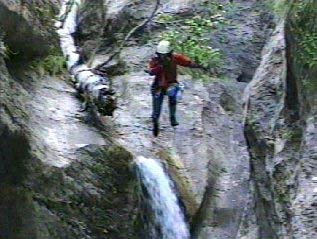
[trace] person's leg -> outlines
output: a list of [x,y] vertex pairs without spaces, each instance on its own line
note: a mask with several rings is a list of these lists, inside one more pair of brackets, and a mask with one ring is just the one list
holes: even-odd
[[170,121],[172,126],[176,126],[180,124],[177,122],[176,115],[177,100],[176,96],[169,96],[169,105],[170,117]]
[[159,120],[161,112],[162,104],[163,104],[164,94],[161,92],[152,92],[152,106],[153,110],[152,114],[153,126],[153,132],[154,136],[157,136],[159,133]]
[[164,94],[159,92],[157,93],[153,93],[152,96],[152,108],[153,110],[152,115],[152,119],[158,121],[159,121],[160,116],[161,112],[162,104],[163,104]]

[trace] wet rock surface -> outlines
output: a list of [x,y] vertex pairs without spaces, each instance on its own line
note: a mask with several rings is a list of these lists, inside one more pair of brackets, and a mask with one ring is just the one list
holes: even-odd
[[4,41],[11,51],[15,53],[15,58],[22,60],[21,58],[30,60],[35,57],[44,56],[50,51],[50,47],[58,42],[53,28],[49,28],[46,26],[52,26],[54,17],[58,12],[60,4],[58,0],[49,0],[36,3],[32,1],[14,1],[16,0],[8,1],[4,0],[0,2],[0,25]]
[[[307,21],[305,26],[297,24],[299,19],[303,19],[304,15],[293,15],[297,7],[293,7],[284,25],[283,21],[278,27],[276,32],[263,53],[263,60],[256,74],[247,91],[246,126],[245,132],[248,142],[251,159],[251,178],[253,186],[253,205],[259,228],[254,237],[261,238],[316,238],[316,212],[315,208],[316,194],[315,186],[316,164],[316,146],[315,141],[316,129],[315,111],[316,105],[315,96],[317,91],[313,84],[305,88],[305,81],[311,81],[316,71],[316,67],[309,68],[305,67],[303,62],[297,60],[303,50],[299,48],[297,32],[300,28],[305,29],[309,25],[308,32],[316,32],[314,21]],[[306,7],[316,7],[317,1],[311,1]],[[249,232],[254,233],[254,228],[251,227],[251,231],[246,231],[245,237],[248,238]]]
[[[87,117],[86,113],[79,113],[80,103],[75,97],[74,88],[62,80],[52,77],[39,78],[32,74],[27,76],[28,82],[27,89],[16,83],[8,76],[7,83],[14,85],[20,102],[20,106],[14,104],[16,100],[11,101],[8,97],[15,96],[13,90],[6,95],[1,94],[1,136],[4,140],[1,152],[1,189],[5,197],[1,200],[0,205],[12,219],[0,218],[0,224],[7,227],[1,227],[0,235],[6,238],[114,238],[138,238],[134,223],[138,220],[138,181],[130,165],[132,157],[125,149],[115,146],[104,138],[96,129],[86,123]],[[18,228],[20,233],[15,233]]]
[[[273,173],[275,164],[273,159],[271,158],[275,151],[280,152],[278,143],[284,145],[283,139],[277,139],[278,135],[271,135],[272,129],[278,121],[281,113],[285,95],[283,94],[285,85],[286,69],[285,45],[284,36],[284,23],[280,23],[269,44],[264,51],[263,56],[263,60],[253,80],[249,85],[246,91],[246,122],[245,132],[248,143],[251,156],[251,166],[252,168],[251,177],[255,182],[254,188],[256,197],[254,199],[256,204],[255,208],[257,217],[259,221],[259,232],[258,237],[269,238],[277,238],[276,232],[271,229],[275,223],[273,215],[269,216],[269,212],[273,210],[273,204],[267,203],[275,199],[269,180]],[[273,142],[276,138],[276,144]]]
[[[165,104],[161,121],[161,132],[158,138],[152,138],[152,125],[150,116],[151,108],[151,97],[149,93],[151,79],[139,73],[138,75],[121,76],[115,79],[117,89],[121,99],[119,107],[115,114],[115,124],[118,134],[118,141],[136,155],[144,155],[151,157],[160,158],[167,163],[172,175],[179,187],[181,197],[193,221],[193,230],[202,238],[207,238],[211,235],[221,238],[225,236],[229,238],[237,231],[239,219],[244,209],[248,192],[248,154],[243,135],[241,116],[241,110],[235,114],[231,112],[227,113],[221,106],[219,102],[222,92],[231,87],[220,83],[214,83],[208,93],[203,83],[185,77],[181,78],[189,87],[185,92],[185,97],[178,106],[178,118],[181,125],[174,130],[169,124],[168,109]],[[231,90],[236,90],[232,84]],[[227,141],[231,142],[229,147]]]
[[[48,12],[38,11],[30,1],[0,1],[0,18],[11,19],[0,23],[4,37],[0,45],[0,208],[0,237],[9,239],[90,238],[146,238],[143,210],[140,200],[141,188],[131,165],[134,157],[138,155],[160,159],[165,165],[176,184],[180,200],[184,205],[193,238],[203,239],[216,238],[222,239],[231,238],[255,239],[260,238],[316,238],[316,226],[316,95],[314,91],[308,94],[300,76],[304,73],[314,83],[315,67],[309,71],[292,60],[298,52],[299,42],[289,42],[295,34],[292,30],[292,19],[286,20],[286,34],[284,24],[280,24],[263,52],[262,61],[251,83],[247,86],[260,62],[260,52],[270,30],[271,17],[266,11],[262,1],[234,1],[231,11],[226,13],[230,23],[210,36],[211,45],[220,49],[225,55],[225,63],[218,71],[225,76],[204,81],[183,74],[178,79],[186,84],[184,97],[178,105],[177,113],[180,124],[175,130],[170,126],[168,112],[165,101],[161,119],[161,132],[158,138],[152,137],[150,87],[152,78],[144,73],[148,61],[154,54],[156,41],[142,40],[142,33],[152,32],[155,37],[161,30],[156,24],[151,24],[131,38],[121,53],[119,61],[113,63],[113,85],[118,95],[118,108],[113,118],[95,115],[98,129],[91,125],[91,115],[85,112],[79,112],[80,104],[66,74],[62,77],[41,76],[29,70],[27,58],[44,57],[50,48],[49,43],[56,47],[57,36],[53,33],[49,19],[59,3],[52,1],[40,1]],[[79,15],[80,30],[77,41],[94,65],[104,61],[116,46],[110,42],[122,38],[122,33],[127,31],[148,16],[155,1],[107,1],[95,0],[85,2]],[[200,7],[201,1],[162,1],[160,13],[190,16],[205,9]],[[7,45],[14,52],[18,51],[24,57],[4,58]],[[15,40],[12,28],[20,35]],[[242,99],[245,91],[244,106]],[[228,1],[216,1],[224,4]],[[27,47],[21,47],[26,41]]]
[[57,80],[54,78],[48,77],[36,83],[30,88],[33,88],[30,93],[32,100],[28,102],[29,106],[30,124],[35,141],[34,145],[42,144],[42,151],[45,155],[43,159],[45,159],[45,163],[57,167],[65,167],[71,163],[76,156],[75,154],[77,150],[88,145],[107,145],[101,134],[95,129],[85,123],[85,114],[79,112],[80,108],[80,103],[75,97],[75,91],[72,86],[61,80]]
[[[7,59],[3,53],[0,58],[0,135],[0,183],[1,193],[0,206],[2,213],[0,217],[0,237],[9,239],[82,238],[139,238],[138,234],[139,210],[138,181],[133,170],[130,166],[132,159],[131,154],[121,147],[115,145],[106,139],[104,135],[88,123],[88,113],[79,113],[80,103],[76,97],[74,87],[68,83],[69,75],[60,76],[38,75],[36,67],[30,68],[30,62],[19,57],[19,65],[14,58]],[[54,48],[54,39],[58,39],[55,34],[53,39],[47,39],[51,35],[44,30],[53,26],[49,24],[43,24],[28,17],[23,24],[33,25],[42,29],[45,34],[40,36],[46,41],[50,42]],[[16,11],[10,7],[10,14],[18,15],[18,19],[23,18],[20,11]],[[34,48],[38,47],[38,42],[27,42]],[[28,37],[21,32],[21,40],[27,41]],[[32,54],[27,57],[36,57],[42,54]],[[16,20],[12,19],[12,24],[19,24]],[[27,3],[25,11],[30,10]],[[42,2],[49,5],[50,2]]]

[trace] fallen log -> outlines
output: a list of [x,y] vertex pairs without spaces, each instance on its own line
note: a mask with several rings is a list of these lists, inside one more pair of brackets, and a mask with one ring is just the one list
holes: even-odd
[[77,15],[81,1],[79,0],[70,0],[69,2],[65,2],[66,6],[63,6],[60,15],[66,17],[61,18],[59,24],[60,28],[58,31],[60,38],[62,50],[67,61],[67,65],[70,72],[75,83],[75,88],[84,100],[84,104],[92,107],[98,111],[102,115],[112,116],[114,111],[117,107],[115,93],[111,86],[111,81],[105,73],[88,67],[84,62],[84,58],[81,50],[75,46],[75,42],[72,36],[76,33],[77,25]]
[[78,92],[84,99],[84,104],[87,104],[88,107],[92,107],[96,108],[99,113],[103,115],[109,116],[113,116],[113,112],[117,107],[117,100],[114,91],[111,86],[111,80],[105,74],[101,72],[97,72],[96,70],[87,68],[83,65],[80,65],[72,69],[72,71],[75,81],[75,87]]

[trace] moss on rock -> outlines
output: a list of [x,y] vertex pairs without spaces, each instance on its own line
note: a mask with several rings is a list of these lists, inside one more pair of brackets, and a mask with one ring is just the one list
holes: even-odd
[[[49,232],[51,227],[58,231],[64,231],[68,236],[68,238],[132,238],[138,238],[139,229],[138,227],[140,218],[139,201],[138,181],[130,164],[132,161],[132,155],[122,147],[116,146],[102,147],[92,146],[88,146],[78,151],[79,161],[63,171],[49,169],[50,173],[41,166],[33,173],[39,176],[31,181],[36,182],[32,187],[34,188],[33,197],[38,209],[37,219],[41,215],[46,217],[39,222],[38,229],[46,227]],[[52,220],[55,227],[47,223]],[[45,215],[47,211],[54,216]],[[54,237],[51,233],[52,238],[61,238],[59,237]]]

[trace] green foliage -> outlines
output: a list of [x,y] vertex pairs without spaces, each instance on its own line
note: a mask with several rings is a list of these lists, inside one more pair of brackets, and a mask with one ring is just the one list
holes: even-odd
[[175,17],[175,16],[167,14],[161,14],[159,17],[158,22],[161,23],[168,23],[173,21],[178,18]]
[[66,62],[64,56],[58,55],[50,55],[44,59],[43,63],[43,67],[45,71],[52,75],[56,75],[64,73],[66,69]]
[[[207,80],[210,81],[212,77],[218,75],[219,69],[224,63],[224,55],[217,49],[212,46],[211,35],[221,31],[225,26],[230,25],[230,17],[238,11],[240,4],[235,2],[236,1],[221,4],[217,1],[213,0],[214,1],[204,1],[197,6],[199,12],[196,16],[189,18],[185,18],[179,15],[163,14],[160,15],[156,22],[164,26],[164,30],[160,36],[160,40],[164,39],[172,42],[175,51],[187,55],[201,65],[209,70],[203,72],[198,70],[181,69],[182,72],[188,73],[197,79]],[[224,43],[229,40],[223,39]]]
[[4,49],[3,54],[5,59],[10,59],[19,54],[18,52],[15,52],[12,50],[10,48],[7,44],[4,44],[3,47]]
[[45,26],[53,26],[54,24],[54,19],[55,19],[59,9],[49,4],[42,4],[40,5],[32,3],[25,3],[28,5],[28,9],[32,12],[33,16],[37,16],[35,17]]
[[269,0],[265,2],[265,4],[269,10],[276,14],[279,17],[284,17],[288,11],[290,6],[287,2],[287,0]]
[[317,1],[313,0],[304,0],[302,1],[289,1],[289,11],[287,17],[288,30],[291,32],[292,40],[291,44],[294,61],[294,65],[296,73],[300,79],[303,84],[304,89],[308,96],[312,96],[316,94],[317,90],[317,84],[315,78],[315,73],[317,69],[317,28],[316,21],[317,11],[316,13],[317,5]]
[[306,68],[311,69],[317,66],[317,30],[316,21],[313,20],[316,18],[316,3],[314,4],[312,0],[308,0],[304,1],[296,2],[291,5],[291,13],[290,20],[294,23],[292,24],[293,30],[296,35],[296,40],[298,43],[298,49],[297,53],[298,55],[297,62],[302,65]]
[[299,59],[310,69],[316,66],[317,66],[317,33],[311,32],[303,32],[299,44],[301,50],[299,53]]
[[38,60],[33,64],[33,68],[35,68],[39,71],[41,75],[45,75],[43,74],[47,73],[53,76],[64,74],[67,68],[66,65],[66,60],[65,58],[60,51],[58,51],[55,49],[56,50],[52,50],[51,52],[46,58]]
[[221,63],[221,56],[220,52],[216,49],[214,49],[203,43],[200,39],[194,38],[187,38],[187,40],[181,32],[168,32],[163,35],[162,38],[171,41],[171,42],[174,46],[175,51],[178,52],[183,53],[195,60],[198,63],[204,66],[205,67],[216,67],[220,65]]
[[283,133],[283,138],[290,141],[295,142],[301,142],[302,136],[302,130],[298,129],[300,128],[295,128],[293,129],[289,129]]
[[221,16],[219,15],[212,18],[206,18],[199,16],[194,17],[194,18],[181,21],[182,20],[176,20],[172,23],[172,18],[168,16],[161,18],[170,22],[167,25],[167,30],[161,35],[161,39],[169,40],[172,44],[176,52],[182,53],[187,55],[197,62],[205,67],[209,68],[214,69],[222,64],[222,56],[218,49],[215,49],[209,46],[209,40],[207,37],[207,35],[217,28],[218,21]]

